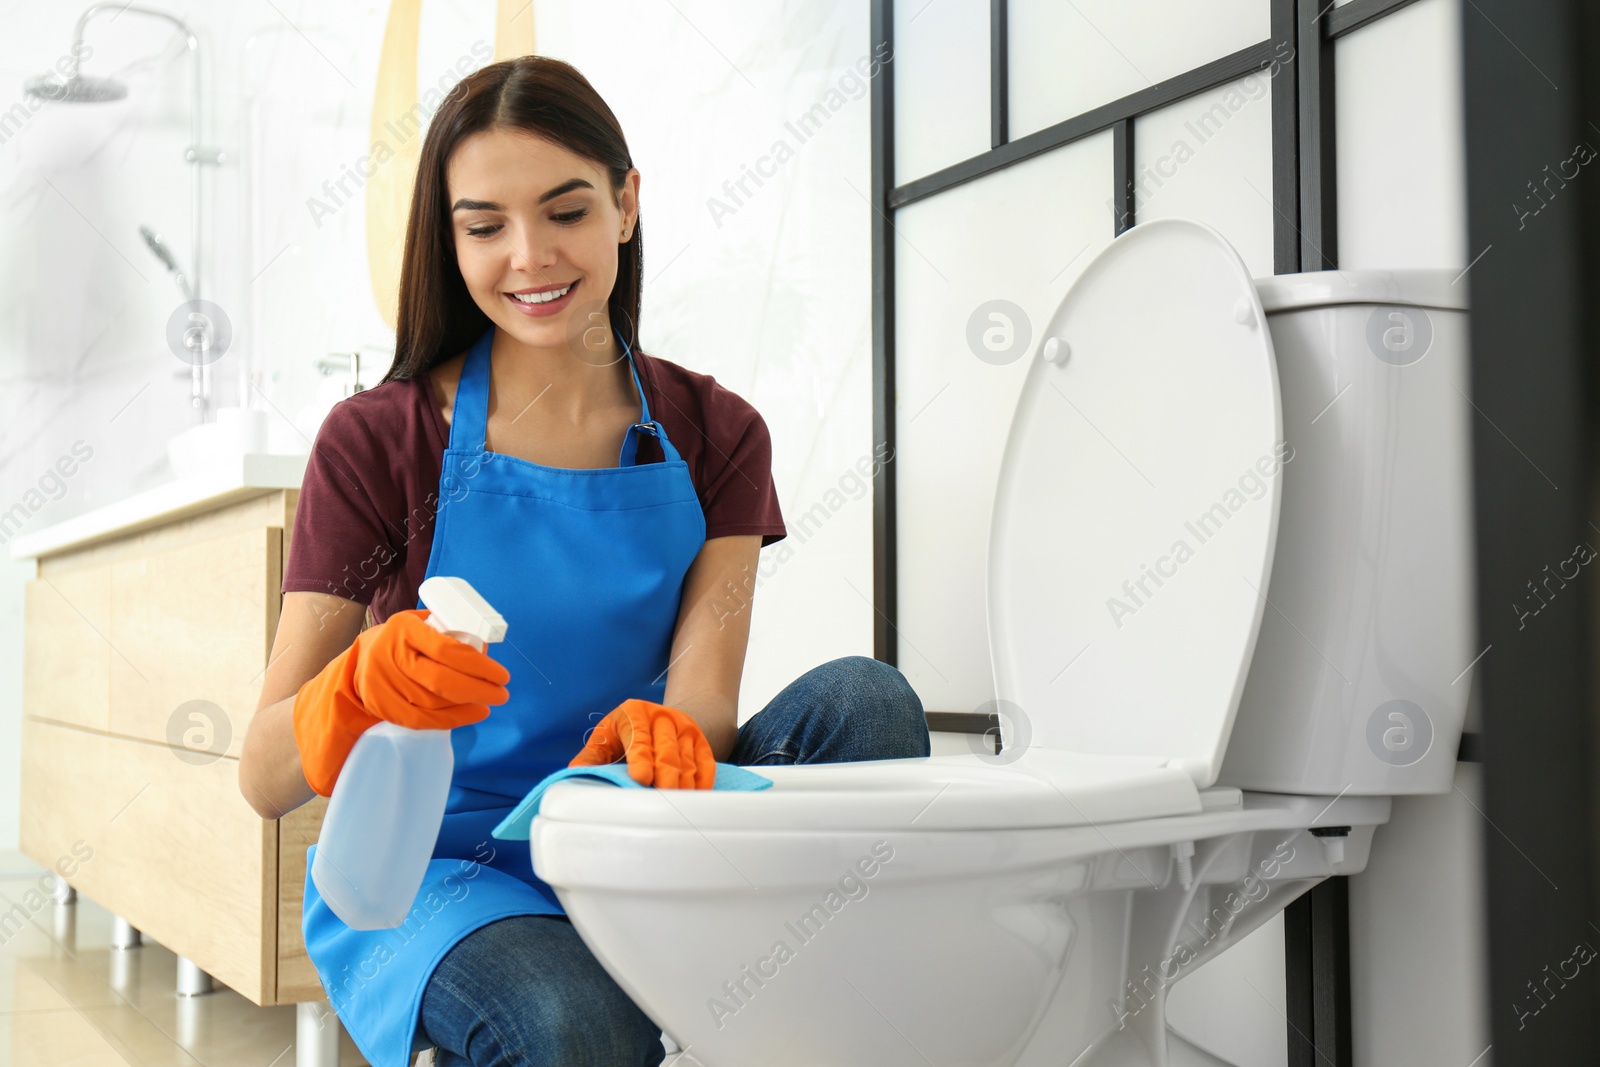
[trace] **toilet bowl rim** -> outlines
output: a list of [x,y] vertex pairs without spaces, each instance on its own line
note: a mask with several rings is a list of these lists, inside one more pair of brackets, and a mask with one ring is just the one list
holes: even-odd
[[[930,880],[1008,879],[1054,865],[1106,858],[1120,866],[1139,850],[1220,840],[1267,833],[1274,852],[1292,841],[1301,852],[1309,848],[1312,827],[1344,825],[1358,838],[1389,820],[1391,798],[1385,796],[1303,797],[1280,794],[1251,794],[1245,806],[1234,810],[1158,817],[1094,826],[987,828],[906,831],[872,829],[770,832],[686,827],[680,830],[574,823],[540,816],[534,819],[530,841],[536,870],[569,903],[572,893],[641,894],[652,896],[741,893],[756,885],[767,895],[830,883],[842,867],[890,842],[894,850],[892,883],[925,884]],[[1365,864],[1341,871],[1303,869],[1295,877],[1321,878],[1330,873],[1356,873]],[[1315,864],[1323,850],[1308,850]]]

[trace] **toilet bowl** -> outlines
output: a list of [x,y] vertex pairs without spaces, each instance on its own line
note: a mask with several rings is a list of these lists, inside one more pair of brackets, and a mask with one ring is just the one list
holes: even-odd
[[[757,809],[704,803],[715,795],[623,790],[574,783],[548,792],[532,829],[542,877],[556,887],[570,918],[610,974],[685,1049],[683,1063],[720,1064],[1061,1064],[1098,1041],[1106,1054],[1081,1063],[1163,1063],[1147,1047],[1164,1040],[1166,989],[1329,874],[1352,874],[1364,867],[1373,827],[1388,819],[1388,797],[1316,798],[1175,786],[1160,768],[1032,750],[1004,768],[969,754],[851,764],[762,767],[781,803]],[[1309,827],[1349,827],[1345,838],[1316,838]],[[1124,818],[1120,797],[1139,812],[1172,811]],[[1192,846],[1185,878],[1177,846]]]
[[1003,457],[988,543],[988,627],[1002,751],[871,762],[761,767],[774,786],[761,792],[621,790],[573,779],[550,787],[529,833],[534,863],[601,964],[682,1050],[667,1062],[719,1067],[881,1067],[899,1065],[1158,1067],[1225,1063],[1167,1028],[1167,990],[1327,876],[1360,873],[1395,793],[1449,791],[1472,651],[1464,300],[1441,271],[1323,272],[1252,281],[1235,251],[1210,227],[1174,218],[1139,225],[1110,242],[1061,301],[1027,371]]

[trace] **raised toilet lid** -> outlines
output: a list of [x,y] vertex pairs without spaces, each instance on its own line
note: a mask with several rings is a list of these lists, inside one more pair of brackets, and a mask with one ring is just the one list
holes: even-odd
[[1215,230],[1190,220],[1165,219],[1137,225],[1107,245],[1068,291],[1047,327],[1027,374],[1005,448],[989,535],[987,613],[997,699],[1026,745],[1083,753],[1150,757],[1183,769],[1202,789],[1216,781],[1264,611],[1280,503],[1281,412],[1274,355],[1259,297],[1241,258]]

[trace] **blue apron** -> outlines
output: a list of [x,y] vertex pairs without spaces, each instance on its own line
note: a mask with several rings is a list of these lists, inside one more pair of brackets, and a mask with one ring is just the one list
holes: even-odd
[[[310,876],[315,846],[308,849],[302,926],[305,944],[333,1007],[372,1067],[406,1067],[413,1047],[424,1047],[416,1026],[424,988],[443,955],[470,932],[512,915],[565,914],[552,889],[534,874],[527,845],[493,839],[490,832],[541,779],[569,764],[601,717],[630,697],[661,702],[684,576],[704,542],[705,520],[687,465],[650,413],[631,350],[620,337],[641,402],[641,418],[626,432],[616,468],[560,469],[485,450],[492,326],[464,359],[440,481],[439,504],[427,574],[459,576],[470,582],[508,621],[506,639],[486,650],[510,671],[509,702],[491,708],[488,719],[451,731],[455,764],[443,824],[421,888],[405,923],[392,930],[352,931],[322,901]],[[638,465],[635,457],[641,432],[658,438],[665,461]]]

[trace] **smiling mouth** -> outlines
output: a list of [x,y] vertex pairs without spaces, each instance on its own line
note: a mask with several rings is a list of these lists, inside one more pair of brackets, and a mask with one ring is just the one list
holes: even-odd
[[523,306],[537,307],[558,302],[572,292],[579,283],[578,279],[563,287],[541,292],[521,294],[507,293],[506,295]]

